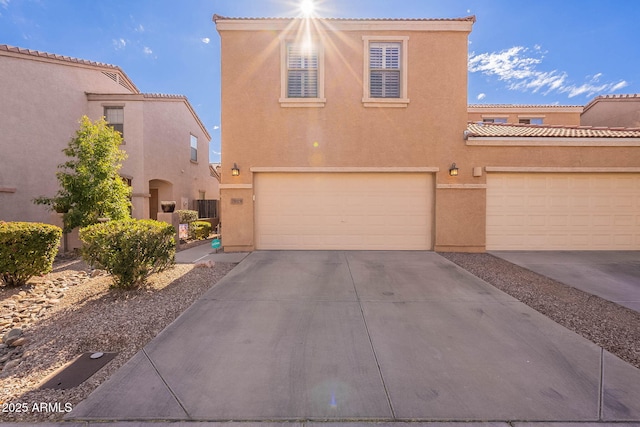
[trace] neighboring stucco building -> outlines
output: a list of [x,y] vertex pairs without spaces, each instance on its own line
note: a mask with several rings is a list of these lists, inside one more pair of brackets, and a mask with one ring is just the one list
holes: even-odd
[[218,181],[211,175],[208,160],[208,147],[210,136],[185,96],[142,94],[120,68],[116,66],[35,51],[0,45],[0,93],[0,146],[2,150],[0,173],[0,219],[49,222],[51,217],[45,207],[33,205],[32,199],[40,195],[53,196],[59,188],[55,176],[57,166],[67,160],[62,151],[78,129],[80,116],[87,115],[93,120],[105,116],[112,126],[123,132],[124,142],[122,149],[129,155],[119,173],[132,185],[133,216],[137,218],[156,218],[160,200],[175,200],[179,208],[193,209],[195,199],[219,199]]
[[555,125],[560,125],[575,126],[580,125],[580,116],[583,110],[582,106],[539,105],[498,104],[473,104],[468,106],[468,120],[472,122],[497,123],[522,124]]
[[598,96],[586,105],[581,116],[581,124],[585,126],[602,126],[615,127],[640,128],[640,94],[626,94],[624,95],[608,95]]
[[[533,107],[525,111],[493,106],[493,110],[471,111],[467,103],[467,77],[468,37],[476,18],[394,20],[229,18],[213,16],[221,39],[222,97],[222,153],[221,196],[224,250],[285,249],[376,249],[458,251],[483,251],[490,249],[640,249],[640,130],[602,131],[548,124],[578,124],[582,107]],[[518,118],[548,118],[541,124],[466,124],[471,115],[484,112]]]

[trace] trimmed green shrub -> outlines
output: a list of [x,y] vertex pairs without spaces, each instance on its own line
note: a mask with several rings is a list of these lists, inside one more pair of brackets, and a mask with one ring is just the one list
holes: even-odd
[[46,274],[52,270],[53,262],[59,247],[62,230],[56,226],[42,223],[20,222],[0,222],[0,277],[7,286],[23,286],[32,276]]
[[206,221],[194,221],[189,224],[189,234],[191,239],[198,240],[202,240],[208,238],[211,232],[212,227],[210,223]]
[[198,211],[192,210],[176,210],[175,212],[179,214],[179,223],[183,224],[188,223],[190,223],[197,220],[198,218]]
[[92,225],[80,229],[79,235],[84,244],[82,251],[82,257],[91,265],[105,270],[112,274],[114,279],[113,288],[131,289],[143,285],[149,275],[165,270],[173,265],[175,254],[175,230],[172,225],[154,220],[125,219]]

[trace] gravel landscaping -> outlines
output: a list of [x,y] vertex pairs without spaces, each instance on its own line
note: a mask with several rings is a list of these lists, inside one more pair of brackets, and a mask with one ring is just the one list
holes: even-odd
[[570,330],[580,335],[636,367],[640,369],[640,313],[596,296],[566,285],[486,253],[477,254],[465,253],[439,253],[444,257],[455,263],[471,273],[515,298]]
[[[151,276],[146,287],[132,291],[110,290],[111,277],[101,271],[93,271],[79,259],[57,260],[53,272],[42,277],[32,278],[26,286],[19,288],[0,287],[0,333],[5,342],[0,345],[0,400],[3,411],[0,420],[4,422],[15,421],[31,422],[62,419],[66,411],[84,399],[205,292],[232,269],[236,264],[217,263],[211,268],[180,264],[162,273]],[[38,389],[46,380],[84,352],[118,352],[116,358],[78,387],[66,390]]]

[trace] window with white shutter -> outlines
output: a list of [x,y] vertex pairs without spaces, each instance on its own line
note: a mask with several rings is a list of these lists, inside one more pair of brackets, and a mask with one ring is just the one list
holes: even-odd
[[317,98],[318,94],[318,50],[316,46],[310,45],[289,43],[287,46],[287,98]]
[[292,40],[282,39],[281,44],[282,67],[281,78],[281,91],[280,104],[284,107],[321,107],[325,105],[324,91],[323,49],[321,44],[314,40]]
[[370,98],[400,98],[400,87],[401,77],[400,73],[401,43],[386,43],[372,42],[369,46]]
[[385,36],[363,36],[364,46],[364,55],[363,102],[366,107],[407,107],[409,103],[407,96],[407,51],[408,37],[404,36],[389,37]]

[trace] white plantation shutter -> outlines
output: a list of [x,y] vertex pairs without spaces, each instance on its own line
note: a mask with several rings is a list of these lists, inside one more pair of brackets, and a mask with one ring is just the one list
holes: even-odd
[[372,42],[369,46],[370,91],[370,98],[401,98],[400,66],[401,60],[401,43],[389,42]]
[[287,98],[318,98],[318,68],[319,64],[318,57],[318,50],[317,46],[309,46],[305,45],[289,44],[287,48]]

